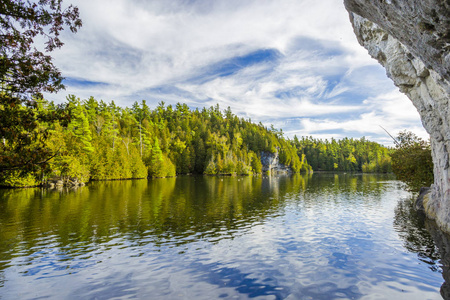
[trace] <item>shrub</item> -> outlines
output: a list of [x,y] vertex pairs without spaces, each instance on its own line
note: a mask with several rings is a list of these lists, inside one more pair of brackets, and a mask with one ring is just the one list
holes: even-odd
[[0,186],[17,187],[27,187],[36,186],[40,184],[36,178],[35,174],[29,172],[13,171],[5,171],[2,175],[0,179]]
[[391,155],[392,161],[392,169],[398,179],[406,183],[411,191],[419,191],[422,186],[429,186],[434,182],[433,170],[433,166],[431,152],[431,148],[429,142],[423,140],[411,132],[404,131],[399,133],[397,146]]

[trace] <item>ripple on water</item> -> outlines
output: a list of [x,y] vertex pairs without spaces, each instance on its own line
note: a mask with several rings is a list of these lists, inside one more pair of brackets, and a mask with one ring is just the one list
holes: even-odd
[[[401,207],[394,213],[399,196],[404,194],[395,183],[347,175],[343,178],[333,176],[320,182],[294,177],[266,179],[250,178],[237,181],[229,177],[219,182],[207,179],[205,189],[182,193],[183,200],[174,199],[181,189],[177,182],[181,182],[184,190],[191,179],[169,180],[164,190],[155,185],[138,193],[137,187],[118,193],[122,198],[113,198],[113,194],[126,187],[126,183],[117,184],[113,193],[106,188],[90,191],[94,197],[83,203],[86,208],[79,211],[80,216],[71,210],[70,218],[59,224],[60,218],[50,218],[45,230],[35,221],[36,226],[11,226],[21,230],[13,241],[14,246],[0,254],[0,292],[5,299],[20,298],[27,299],[43,297],[63,299],[128,298],[153,299],[249,299],[340,299],[381,298],[434,299],[442,282],[441,275],[429,268],[437,264],[424,253],[420,258],[410,249],[424,249],[420,247],[404,248],[404,242],[414,222],[402,221],[393,226],[393,218],[408,218]],[[71,199],[70,206],[77,207],[76,202]],[[11,216],[0,212],[0,218]],[[189,198],[190,194],[203,196]],[[54,209],[58,215],[65,213]],[[353,188],[345,183],[350,180]],[[399,238],[398,229],[403,230]]]

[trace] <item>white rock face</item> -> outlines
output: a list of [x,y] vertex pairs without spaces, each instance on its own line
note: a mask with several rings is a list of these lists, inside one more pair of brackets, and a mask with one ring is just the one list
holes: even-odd
[[279,158],[278,151],[274,153],[266,152],[262,152],[261,155],[261,160],[263,173],[268,171],[275,174],[280,173],[290,173],[291,169],[288,167],[284,165],[279,162]]
[[375,23],[407,47],[414,57],[420,58],[427,68],[435,71],[448,81],[450,81],[450,1],[446,0],[343,0],[348,11],[363,17]]
[[[388,31],[395,32],[396,36],[401,35],[398,24],[393,24],[387,31],[373,22],[350,11],[350,17],[358,40],[368,51],[371,56],[376,59],[385,67],[387,76],[393,80],[396,86],[411,99],[420,114],[424,127],[430,135],[431,141],[435,180],[431,193],[424,201],[424,206],[427,216],[435,220],[444,231],[450,232],[450,175],[449,160],[450,138],[450,110],[449,105],[450,91],[448,64],[450,56],[445,50],[438,53],[442,59],[437,72],[432,68],[436,64],[431,54],[427,56],[426,51],[430,51],[417,45],[413,47],[404,45]],[[381,22],[385,27],[389,27],[389,20],[386,13]],[[364,0],[356,1],[346,0],[347,9],[349,9],[349,2],[365,2]],[[420,41],[419,38],[405,37],[405,40]],[[391,3],[399,4],[406,1],[392,1]],[[422,48],[424,53],[417,54]],[[407,29],[402,34],[408,34]],[[434,59],[436,59],[436,55],[433,51]],[[376,16],[376,11],[371,13]],[[379,1],[369,1],[374,3]]]

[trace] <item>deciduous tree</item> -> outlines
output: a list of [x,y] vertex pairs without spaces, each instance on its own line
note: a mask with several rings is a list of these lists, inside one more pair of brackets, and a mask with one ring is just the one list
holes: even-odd
[[431,154],[431,148],[429,142],[423,140],[411,132],[404,131],[399,133],[397,139],[398,143],[396,149],[392,155],[392,169],[398,179],[404,181],[412,191],[419,191],[421,187],[429,187],[434,181],[432,157]]
[[[40,126],[40,122],[50,122],[54,120],[67,121],[68,117],[67,110],[37,111],[37,104],[36,99],[41,99],[43,92],[56,92],[64,88],[62,82],[63,78],[60,72],[53,63],[52,58],[48,53],[63,45],[59,35],[66,26],[75,33],[82,24],[77,7],[69,6],[64,9],[62,0],[42,0],[38,1],[10,0],[0,1],[0,137],[2,141],[0,148],[0,171],[9,170],[27,171],[38,168],[49,160],[54,154],[45,148],[45,141],[48,136],[48,132]],[[39,35],[45,39],[45,53],[37,49],[34,42]]]

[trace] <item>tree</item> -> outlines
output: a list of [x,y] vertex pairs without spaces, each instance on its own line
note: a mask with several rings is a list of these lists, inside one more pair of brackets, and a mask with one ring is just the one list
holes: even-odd
[[429,186],[434,182],[433,165],[431,153],[431,148],[429,142],[423,140],[411,132],[404,131],[399,133],[397,139],[398,143],[396,148],[392,155],[392,169],[398,179],[405,182],[411,191],[419,191],[421,187]]
[[72,113],[71,121],[68,125],[68,131],[74,139],[72,148],[77,156],[83,156],[87,153],[91,153],[95,151],[91,143],[92,139],[91,131],[90,131],[88,119],[86,115],[87,114],[85,108],[81,104],[80,99],[70,94],[67,98],[69,102],[69,108],[71,109]]
[[195,164],[194,171],[199,174],[203,173],[205,168],[206,152],[204,144],[203,139],[199,138],[195,143]]
[[[306,148],[298,139],[293,142],[261,125],[252,124],[232,114],[229,108],[222,116],[218,108],[190,111],[186,104],[176,104],[176,110],[162,102],[152,111],[143,100],[141,104],[136,102],[132,109],[118,107],[113,103],[98,102],[92,97],[84,101],[70,94],[63,108],[69,112],[71,117],[63,127],[60,121],[52,122],[38,121],[35,134],[48,132],[48,138],[42,137],[46,151],[57,154],[45,166],[40,164],[40,169],[23,172],[16,170],[9,170],[0,173],[0,185],[17,186],[35,185],[42,179],[55,177],[76,178],[80,181],[117,179],[174,176],[178,173],[235,174],[243,174],[261,173],[262,167],[260,153],[265,149],[261,146],[266,140],[269,147],[279,151],[282,162],[290,166],[294,172],[310,170],[305,155]],[[37,106],[29,111],[36,115],[56,112],[54,104],[41,99],[35,99]],[[16,156],[12,142],[8,140],[0,140],[0,150]],[[25,106],[20,106],[21,110],[26,110]]]
[[261,159],[257,156],[254,154],[252,154],[251,162],[251,166],[254,173],[257,174],[263,173],[262,172],[262,166]]
[[67,113],[60,108],[52,111],[38,111],[36,99],[41,99],[43,92],[56,92],[64,88],[60,71],[53,65],[52,58],[38,50],[34,46],[34,39],[41,35],[45,40],[45,49],[47,53],[64,45],[58,36],[66,25],[74,33],[82,25],[77,7],[70,6],[64,9],[62,5],[62,0],[42,0],[38,1],[6,0],[0,3],[0,137],[3,143],[0,149],[0,171],[7,170],[26,170],[37,169],[49,161],[55,153],[51,153],[45,147],[45,141],[48,135],[46,129],[40,126],[40,122],[51,122],[57,120],[66,125],[69,118]]

